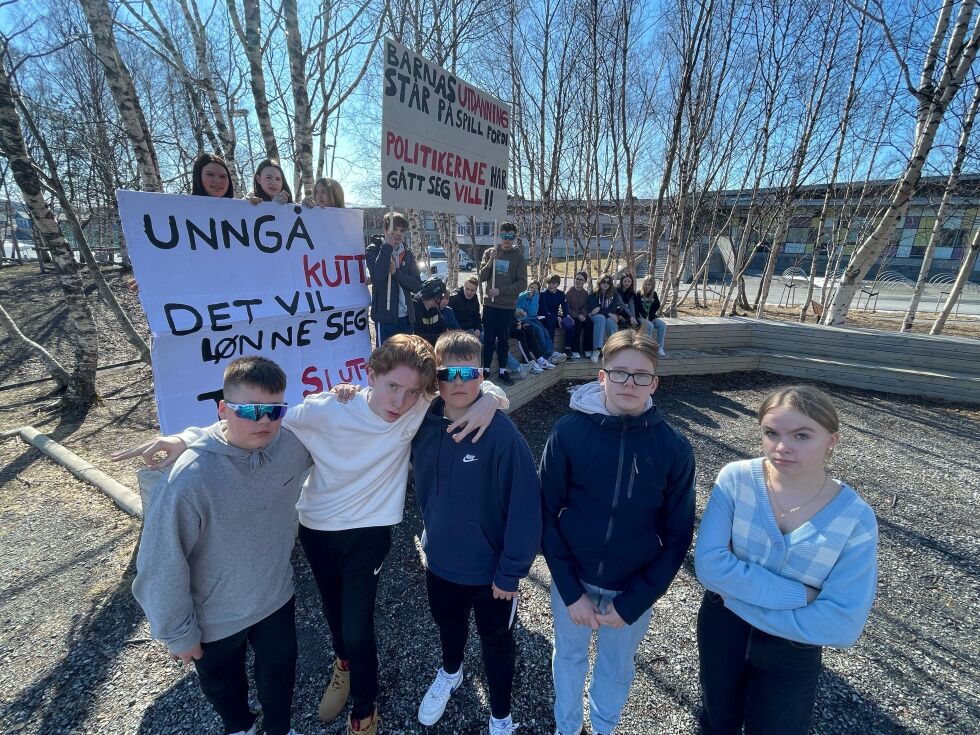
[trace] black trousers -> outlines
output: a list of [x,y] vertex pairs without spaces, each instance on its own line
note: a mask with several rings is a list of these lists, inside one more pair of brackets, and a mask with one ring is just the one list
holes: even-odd
[[744,725],[744,735],[805,735],[808,731],[816,695],[817,680],[821,669],[822,650],[820,646],[803,644],[768,634],[753,627],[725,607],[721,597],[713,592],[706,591],[698,615],[697,633],[703,706],[700,718],[703,735],[736,735]]
[[392,530],[390,526],[370,527],[337,531],[319,531],[299,525],[299,538],[314,575],[331,635],[336,657],[349,663],[352,706],[351,718],[360,719],[370,716],[374,708],[378,692],[378,658],[374,622],[374,612],[379,576],[384,560],[391,548]]
[[537,336],[532,328],[528,326],[518,327],[516,322],[513,323],[509,334],[518,341],[523,358],[520,362],[526,362],[530,360],[535,360],[540,357],[546,357],[541,346]]
[[293,597],[275,612],[246,629],[225,638],[202,644],[203,656],[194,663],[202,691],[223,722],[226,734],[250,729],[256,718],[248,706],[248,687],[246,667],[246,648],[251,645],[254,655],[254,670],[258,699],[262,706],[264,731],[270,735],[286,735],[291,727],[291,708],[295,683],[297,652],[295,621],[295,601]]
[[492,715],[502,720],[511,714],[511,697],[515,665],[515,649],[513,637],[513,622],[516,615],[517,600],[505,600],[493,599],[491,585],[471,586],[454,583],[426,571],[426,579],[430,608],[440,633],[444,671],[451,674],[457,672],[462,664],[469,627],[469,617],[472,609],[480,639]]
[[575,320],[574,333],[572,344],[567,346],[572,352],[585,352],[592,351],[593,347],[593,322],[587,317],[583,323],[576,318]]
[[483,312],[484,338],[483,353],[483,367],[489,368],[495,352],[498,360],[498,369],[503,371],[506,367],[509,344],[509,336],[511,324],[514,318],[514,308],[504,309],[486,306]]

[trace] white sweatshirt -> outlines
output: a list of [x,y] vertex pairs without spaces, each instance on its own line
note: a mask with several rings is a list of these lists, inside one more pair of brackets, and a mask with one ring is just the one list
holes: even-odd
[[[314,467],[303,488],[297,507],[300,523],[309,528],[328,531],[399,524],[403,516],[412,441],[430,406],[431,398],[424,396],[395,422],[386,422],[368,407],[371,388],[361,391],[346,404],[341,404],[332,393],[324,393],[308,396],[303,403],[289,409],[282,426],[293,432],[314,458]],[[484,393],[492,393],[506,410],[509,404],[506,394],[495,385],[485,381],[481,386]]]

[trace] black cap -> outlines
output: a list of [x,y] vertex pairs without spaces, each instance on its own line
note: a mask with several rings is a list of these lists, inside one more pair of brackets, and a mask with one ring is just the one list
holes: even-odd
[[421,299],[440,299],[448,293],[446,285],[444,281],[437,277],[429,277],[423,284],[421,289],[418,294]]

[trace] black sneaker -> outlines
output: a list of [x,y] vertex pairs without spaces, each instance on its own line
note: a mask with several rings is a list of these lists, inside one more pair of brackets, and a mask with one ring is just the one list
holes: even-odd
[[501,383],[508,386],[514,386],[514,381],[508,372],[499,372],[497,378],[497,382]]

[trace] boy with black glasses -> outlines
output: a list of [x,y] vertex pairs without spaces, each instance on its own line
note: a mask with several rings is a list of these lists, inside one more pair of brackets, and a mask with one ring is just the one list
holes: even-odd
[[471,609],[479,632],[491,710],[489,735],[507,735],[517,728],[511,718],[511,696],[515,664],[513,629],[520,580],[527,574],[536,554],[541,534],[540,492],[532,455],[522,435],[508,417],[498,411],[479,443],[456,443],[445,428],[464,414],[479,397],[485,369],[480,366],[481,344],[474,335],[459,330],[444,333],[435,344],[439,397],[432,404],[412,443],[415,490],[424,522],[422,545],[425,556],[427,588],[431,612],[441,634],[442,664],[421,703],[417,717],[423,725],[432,726],[442,717],[452,692],[462,684],[462,665]]
[[309,451],[289,432],[279,433],[287,405],[283,402],[287,377],[278,365],[262,357],[243,357],[231,363],[224,373],[223,398],[217,410],[224,423],[215,426],[178,462],[147,505],[132,592],[146,613],[153,636],[166,644],[173,659],[195,665],[202,691],[219,715],[228,734],[255,735],[255,716],[249,708],[245,649],[252,647],[258,698],[262,706],[264,731],[270,735],[294,735],[290,722],[297,659],[293,575],[290,561],[297,523],[296,508],[306,469],[313,464]]
[[627,329],[614,334],[605,342],[599,379],[576,390],[569,403],[574,411],[557,422],[543,452],[540,468],[543,508],[542,550],[552,576],[551,597],[554,622],[553,672],[555,695],[554,711],[558,735],[576,735],[582,731],[584,715],[582,695],[589,667],[589,647],[593,632],[597,633],[595,666],[589,693],[591,728],[595,735],[611,735],[619,721],[633,680],[635,653],[646,632],[655,602],[665,593],[676,574],[692,541],[695,506],[693,452],[688,440],[668,424],[650,398],[657,389],[658,345],[650,338]]

